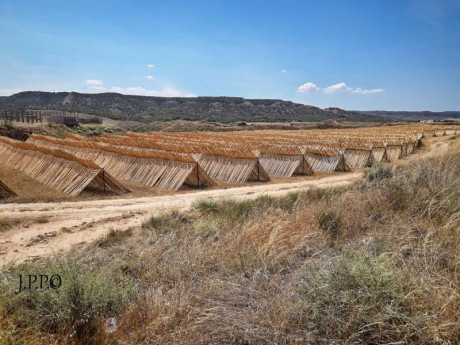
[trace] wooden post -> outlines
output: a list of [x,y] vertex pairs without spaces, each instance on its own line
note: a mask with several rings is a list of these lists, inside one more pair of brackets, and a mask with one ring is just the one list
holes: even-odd
[[105,177],[105,170],[106,169],[102,168],[103,176],[103,181],[104,193],[106,192],[106,188]]
[[257,158],[257,169],[258,181],[260,181],[260,165],[259,158]]

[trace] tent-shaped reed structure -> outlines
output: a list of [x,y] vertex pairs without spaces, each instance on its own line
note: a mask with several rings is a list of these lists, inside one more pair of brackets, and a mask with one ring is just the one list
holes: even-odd
[[235,157],[218,155],[204,154],[194,154],[195,158],[207,173],[210,176],[215,179],[227,182],[240,183],[244,183],[250,181],[267,181],[271,179],[259,161],[258,157]]
[[250,181],[267,181],[271,179],[261,164],[257,156],[248,150],[232,146],[225,147],[214,143],[204,142],[199,143],[190,141],[185,142],[174,137],[174,134],[161,140],[157,140],[148,135],[135,133],[130,133],[124,137],[109,135],[94,140],[114,145],[116,143],[136,149],[154,150],[165,153],[177,155],[191,155],[194,159],[210,178],[226,182],[237,183],[244,183]]
[[0,181],[0,199],[12,196],[16,196],[18,195],[1,180]]
[[78,157],[94,161],[99,165],[103,167],[116,178],[162,189],[171,190],[177,190],[185,185],[201,188],[215,185],[215,183],[195,160],[189,155],[182,156],[167,152],[150,152],[150,150],[140,148],[136,149],[129,147],[118,147],[111,145],[97,142],[85,141],[74,141],[51,138],[37,135],[31,135],[27,141],[44,147],[57,148],[73,154]]
[[445,129],[437,129],[439,130],[435,130],[434,135],[435,136],[437,137],[445,135]]
[[344,150],[344,155],[347,165],[353,168],[363,168],[370,165],[372,160],[371,155],[371,146],[369,145],[361,144],[357,142],[348,142],[343,145],[345,149]]
[[378,146],[372,146],[370,155],[369,159],[370,159],[369,163],[372,164],[382,162],[388,161],[387,160],[386,148],[384,144],[382,144]]
[[130,191],[103,169],[94,163],[80,159],[68,153],[58,150],[49,149],[3,137],[0,137],[0,154],[2,158],[2,163],[12,168],[21,171],[44,185],[73,196],[80,194],[89,184],[101,187],[104,190],[108,189],[120,192],[128,192]]
[[282,177],[290,177],[295,174],[298,175],[313,175],[313,170],[300,149],[295,149],[267,147],[260,150],[256,150],[255,153],[258,157],[260,163],[267,173],[270,175]]
[[[376,162],[398,159],[412,153],[418,146],[424,134],[441,132],[437,134],[453,133],[453,129],[457,132],[458,126],[437,125],[419,125],[404,125],[373,127],[352,129],[312,130],[286,131],[270,130],[227,132],[188,132],[174,133],[158,132],[145,134],[133,133],[126,133],[125,137],[131,137],[137,140],[148,141],[158,148],[169,150],[198,153],[207,153],[211,150],[216,150],[222,152],[234,152],[248,150],[255,152],[272,154],[263,150],[297,150],[305,148],[313,148],[327,151],[338,150],[344,155],[347,167],[362,168]],[[388,143],[389,159],[384,143]],[[271,165],[265,165],[265,169],[271,170]],[[392,147],[398,145],[400,149]],[[287,174],[285,171],[279,174]],[[110,138],[115,141],[114,136]]]
[[386,158],[387,162],[394,162],[402,158],[403,153],[403,149],[402,145],[399,145],[395,143],[393,144],[387,144],[386,147]]
[[304,152],[305,158],[311,167],[314,172],[345,172],[351,170],[349,166],[347,165],[344,157],[342,153],[338,151],[327,151],[323,149],[306,148]]

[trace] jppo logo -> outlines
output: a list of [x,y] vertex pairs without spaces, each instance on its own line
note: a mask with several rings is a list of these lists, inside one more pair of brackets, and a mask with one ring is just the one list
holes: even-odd
[[43,275],[24,275],[26,276],[19,275],[19,286],[18,290],[13,293],[18,294],[25,290],[33,291],[38,291],[50,289],[54,289],[55,290],[60,288],[62,283],[61,277],[57,274],[52,275],[50,276],[42,274]]

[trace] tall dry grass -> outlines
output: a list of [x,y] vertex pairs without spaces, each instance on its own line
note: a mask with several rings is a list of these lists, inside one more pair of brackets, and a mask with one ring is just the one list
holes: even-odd
[[[250,201],[200,201],[187,213],[173,213],[152,217],[139,229],[112,233],[81,251],[75,250],[66,257],[48,262],[5,268],[0,290],[1,340],[8,344],[39,343],[45,341],[64,343],[82,343],[129,344],[343,344],[411,343],[416,344],[457,344],[460,335],[460,152],[452,149],[447,155],[401,167],[346,189],[312,190],[278,199],[263,197]],[[57,262],[76,274],[64,279],[64,290],[58,295],[28,294],[12,296],[11,287],[18,272],[59,268]],[[116,318],[116,331],[107,331],[108,318]]]

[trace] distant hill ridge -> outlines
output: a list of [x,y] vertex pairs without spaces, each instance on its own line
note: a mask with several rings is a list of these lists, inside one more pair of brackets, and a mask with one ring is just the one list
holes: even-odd
[[460,111],[444,111],[440,112],[424,111],[358,111],[359,113],[364,114],[371,115],[382,116],[390,118],[409,119],[420,119],[424,120],[431,119],[435,120],[444,119],[460,119]]
[[288,122],[292,121],[313,122],[334,119],[346,121],[386,121],[383,117],[365,114],[354,111],[347,111],[337,108],[329,108],[323,109],[313,106],[275,99],[248,99],[236,97],[163,97],[137,96],[112,93],[88,94],[73,92],[49,92],[27,91],[4,97],[0,97],[0,109],[51,109],[80,112],[102,116],[118,120],[128,120],[145,122],[179,120],[205,121],[227,123],[240,121],[253,122]]

